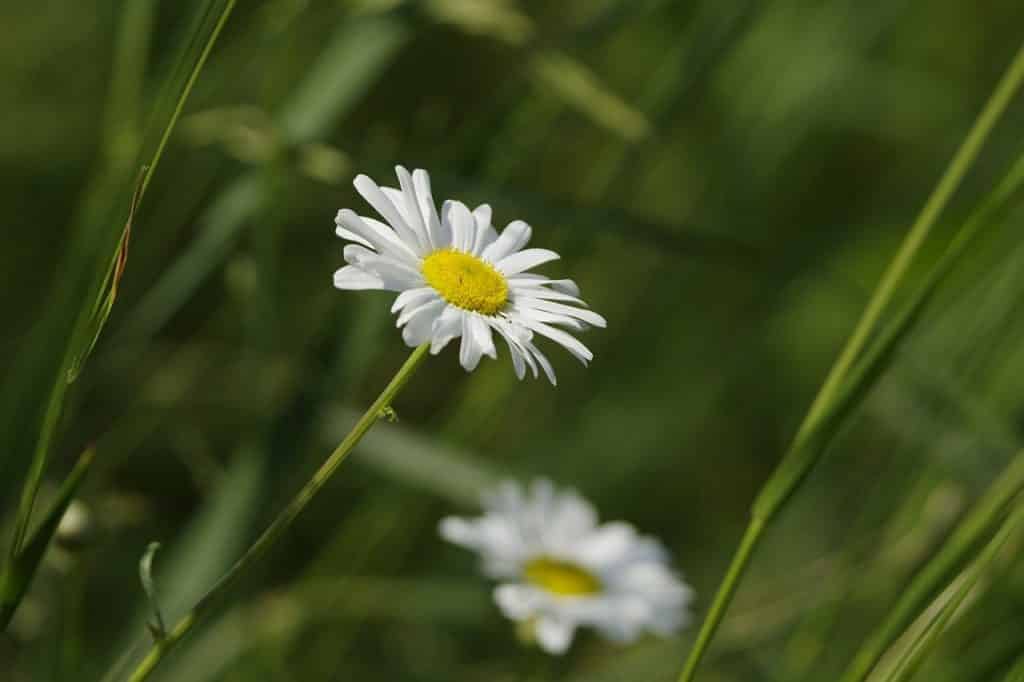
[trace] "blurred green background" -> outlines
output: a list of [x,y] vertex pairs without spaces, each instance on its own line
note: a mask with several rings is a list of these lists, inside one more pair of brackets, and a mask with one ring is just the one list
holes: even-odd
[[[597,354],[589,370],[552,348],[560,385],[516,380],[506,354],[466,376],[451,349],[426,364],[397,401],[398,424],[380,424],[237,596],[158,673],[159,680],[375,681],[568,680],[607,682],[674,679],[694,632],[620,649],[586,632],[566,658],[553,661],[519,646],[469,553],[442,543],[435,530],[442,515],[474,512],[479,491],[501,477],[547,476],[592,498],[605,519],[625,519],[666,542],[704,610],[746,522],[749,503],[783,451],[884,267],[1024,35],[1020,0],[954,1],[512,0],[242,0],[199,79],[136,219],[126,273],[110,323],[68,399],[43,492],[50,495],[84,446],[95,441],[99,457],[81,496],[92,520],[87,535],[53,549],[0,649],[0,681],[98,680],[133,643],[147,643],[137,562],[151,539],[165,543],[154,572],[166,612],[178,616],[219,576],[325,457],[407,354],[388,312],[389,294],[338,292],[330,284],[343,252],[332,223],[337,208],[368,209],[350,187],[359,171],[392,185],[394,163],[431,170],[436,197],[492,203],[499,226],[519,217],[533,225],[535,243],[563,254],[545,273],[578,280],[586,300],[610,322],[582,338]],[[1019,447],[1024,419],[1024,262],[1018,210],[984,237],[762,546],[702,674],[707,681],[832,680],[952,524]],[[63,345],[60,306],[83,291],[81,276],[124,222],[139,151],[195,26],[208,26],[213,1],[0,1],[0,196],[3,208],[0,502],[9,524],[34,442],[55,350]],[[955,682],[999,679],[1024,648],[1024,571],[1007,564],[973,610],[954,624],[919,679]],[[923,253],[927,262],[1022,149],[1024,103],[1009,110]]]

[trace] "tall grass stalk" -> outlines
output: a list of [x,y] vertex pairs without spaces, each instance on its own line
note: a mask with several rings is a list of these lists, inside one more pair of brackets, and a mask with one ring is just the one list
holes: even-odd
[[925,626],[921,628],[906,646],[896,664],[883,682],[909,682],[936,644],[951,620],[982,577],[989,569],[1008,539],[1018,531],[1024,523],[1024,505],[1019,505],[1005,521],[974,562],[951,587],[952,592]]
[[[129,218],[116,247],[105,265],[96,297],[86,297],[82,308],[77,312],[46,401],[46,406],[16,513],[13,535],[4,571],[5,576],[22,572],[18,563],[24,549],[39,489],[41,485],[69,385],[102,331],[109,310],[117,291],[117,280],[123,271],[127,235],[136,209],[156,169],[191,91],[216,41],[236,4],[236,0],[226,0],[214,27],[206,39],[175,102],[172,112],[163,127],[156,149],[143,168],[141,177],[129,206]],[[7,603],[13,598],[15,609],[22,594],[8,594],[6,586],[12,583],[7,578],[0,590],[0,598]],[[97,301],[106,301],[98,306]]]
[[701,626],[697,639],[678,678],[679,682],[691,682],[716,632],[765,529],[797,488],[835,436],[845,417],[871,386],[899,341],[903,338],[939,283],[993,208],[991,201],[963,227],[916,297],[875,343],[874,350],[857,365],[869,340],[876,332],[883,314],[936,221],[978,155],[985,141],[1024,80],[1024,50],[1021,46],[913,224],[899,250],[882,277],[845,347],[831,369],[799,428],[789,449],[753,504],[750,522]]
[[997,477],[990,487],[956,528],[949,539],[917,574],[906,589],[902,591],[894,606],[883,621],[864,643],[840,678],[840,682],[863,682],[878,662],[929,599],[939,591],[943,585],[1001,519],[1010,503],[1024,491],[1024,451],[1021,451]]
[[132,682],[140,682],[148,678],[165,657],[212,609],[251,567],[281,538],[373,425],[386,414],[396,396],[428,354],[430,343],[416,348],[378,397],[312,477],[228,571],[163,638],[156,642],[128,679]]

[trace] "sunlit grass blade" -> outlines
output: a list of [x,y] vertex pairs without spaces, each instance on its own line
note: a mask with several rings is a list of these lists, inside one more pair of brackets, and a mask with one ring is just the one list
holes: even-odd
[[1024,165],[1020,161],[989,199],[961,229],[914,298],[876,341],[869,355],[864,357],[864,350],[872,336],[876,334],[881,318],[939,216],[979,153],[984,142],[1024,80],[1024,47],[1021,47],[933,191],[878,285],[858,323],[811,405],[790,447],[754,502],[751,520],[701,626],[697,639],[679,676],[679,682],[690,682],[728,607],[764,530],[804,479],[833,439],[847,416],[868,391],[884,368],[886,362],[971,240],[1016,190],[1024,177]]
[[[68,385],[77,374],[100,334],[116,297],[118,284],[124,269],[128,239],[135,213],[194,84],[218,36],[234,6],[236,0],[226,0],[217,20],[191,65],[188,77],[177,94],[174,106],[164,125],[157,145],[150,160],[144,167],[134,193],[127,207],[128,215],[123,228],[118,231],[114,247],[108,251],[106,258],[93,264],[83,260],[83,280],[92,281],[83,300],[80,292],[70,291],[68,300],[80,299],[78,311],[67,311],[74,320],[66,337],[52,382],[18,508],[13,539],[8,555],[8,572],[23,551],[34,507],[62,411]],[[209,2],[206,9],[212,9],[215,3]]]
[[111,258],[100,294],[93,308],[92,314],[82,340],[74,342],[72,346],[80,349],[72,359],[68,368],[66,379],[68,383],[74,382],[99,340],[117,298],[120,283],[127,265],[128,251],[132,228],[142,191],[142,179],[146,171],[145,166],[140,172],[135,191],[130,202],[128,216],[116,250]]
[[55,533],[66,510],[75,496],[94,458],[94,451],[90,448],[82,454],[75,466],[63,483],[49,511],[38,527],[8,564],[0,582],[0,631],[5,630],[28,588],[49,543]]
[[923,607],[965,562],[971,554],[1000,521],[1010,503],[1024,491],[1024,452],[1020,452],[996,478],[991,486],[957,527],[941,548],[917,574],[878,627],[864,643],[842,676],[839,682],[860,682],[866,679],[876,664]]
[[1008,539],[1014,535],[1024,524],[1024,505],[1019,505],[1004,522],[974,562],[954,581],[951,594],[944,600],[930,620],[906,644],[901,656],[883,682],[909,682],[932,650],[950,622],[981,578],[989,569]]

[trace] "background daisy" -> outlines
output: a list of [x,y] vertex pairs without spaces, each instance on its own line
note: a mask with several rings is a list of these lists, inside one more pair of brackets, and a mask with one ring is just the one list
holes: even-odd
[[504,482],[495,492],[484,496],[485,515],[476,519],[444,518],[439,526],[442,538],[480,553],[484,574],[501,582],[493,596],[505,616],[530,626],[541,648],[556,655],[567,651],[577,626],[592,626],[608,639],[630,643],[646,632],[668,636],[688,622],[687,608],[693,591],[671,571],[666,550],[656,539],[639,535],[631,525],[619,521],[600,524],[594,507],[572,490],[557,490],[549,480],[539,478],[525,491],[517,482]]

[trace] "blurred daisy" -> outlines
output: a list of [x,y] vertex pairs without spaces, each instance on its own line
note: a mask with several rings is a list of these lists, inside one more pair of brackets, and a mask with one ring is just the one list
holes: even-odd
[[565,330],[581,331],[590,326],[605,327],[605,318],[587,309],[573,280],[553,280],[529,270],[560,257],[553,250],[525,248],[531,237],[531,227],[521,220],[513,221],[499,234],[491,223],[491,208],[485,204],[472,211],[460,201],[445,201],[439,216],[431,193],[429,175],[420,168],[410,174],[403,166],[396,167],[400,189],[381,187],[364,174],[355,178],[355,188],[386,222],[343,209],[336,215],[337,235],[352,242],[343,250],[347,264],[334,274],[334,286],[340,289],[377,289],[400,292],[392,307],[406,343],[414,347],[430,341],[432,354],[438,354],[450,341],[461,337],[460,364],[468,371],[475,369],[483,355],[496,358],[494,332],[507,343],[517,377],[523,379],[528,367],[536,378],[539,368],[554,385],[556,378],[550,362],[534,343],[538,335],[556,342],[585,364],[594,357],[589,349]]
[[639,535],[631,525],[617,521],[598,525],[596,510],[573,490],[556,490],[549,480],[535,480],[527,491],[514,482],[504,482],[497,491],[484,497],[485,515],[477,519],[445,518],[439,529],[444,539],[479,552],[486,575],[502,582],[494,592],[496,602],[505,615],[529,628],[542,649],[558,655],[566,651],[578,626],[591,626],[613,641],[631,642],[647,631],[666,636],[687,623],[686,609],[693,592],[670,569],[665,548],[655,539]]

